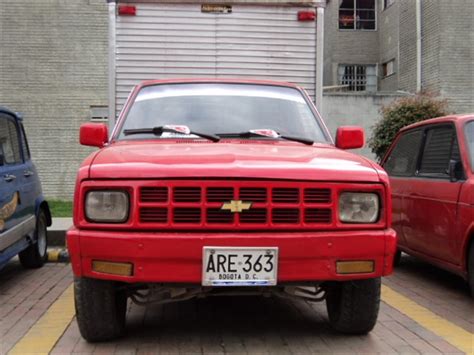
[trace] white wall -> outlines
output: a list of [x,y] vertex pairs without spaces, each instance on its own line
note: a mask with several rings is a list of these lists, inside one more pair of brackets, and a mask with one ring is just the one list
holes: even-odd
[[[399,94],[377,93],[373,94],[353,93],[325,93],[323,97],[323,106],[321,112],[324,119],[334,139],[337,128],[344,125],[354,125],[363,127],[366,134],[366,142],[372,134],[372,127],[382,116],[380,111],[383,106],[388,104],[404,95]],[[375,155],[372,154],[366,143],[364,148],[352,151],[375,160]]]

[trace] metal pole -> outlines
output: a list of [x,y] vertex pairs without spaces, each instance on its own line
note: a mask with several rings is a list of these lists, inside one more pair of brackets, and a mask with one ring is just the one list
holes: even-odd
[[115,83],[115,69],[116,29],[116,2],[111,0],[108,4],[108,22],[109,20],[108,29],[108,51],[108,73],[109,77],[108,84],[108,113],[109,133],[111,133],[115,125],[116,117],[116,109],[115,94],[116,90]]
[[317,17],[316,52],[315,75],[315,103],[317,108],[319,112],[322,112],[323,100],[323,78],[324,56],[324,7],[317,7]]
[[421,0],[416,0],[416,57],[417,61],[416,80],[416,91],[419,92],[422,90],[422,13]]

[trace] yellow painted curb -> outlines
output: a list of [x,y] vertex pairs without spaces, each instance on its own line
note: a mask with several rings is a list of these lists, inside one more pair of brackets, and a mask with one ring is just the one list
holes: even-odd
[[382,300],[386,303],[415,321],[423,327],[441,337],[448,342],[462,351],[467,354],[474,354],[474,334],[437,315],[428,309],[424,307],[384,285],[382,287]]
[[60,254],[61,250],[57,249],[52,249],[54,250],[48,250],[47,254],[48,256],[48,262],[57,262],[59,259]]
[[73,298],[73,285],[70,285],[63,293],[50,307],[43,316],[39,319],[19,342],[10,350],[9,354],[48,354],[53,348],[62,335],[73,318],[75,313]]

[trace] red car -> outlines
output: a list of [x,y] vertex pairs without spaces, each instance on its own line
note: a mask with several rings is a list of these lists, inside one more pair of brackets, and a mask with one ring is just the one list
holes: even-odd
[[362,129],[354,127],[339,128],[335,144],[308,95],[298,87],[287,83],[234,80],[177,80],[144,82],[133,90],[109,139],[106,125],[86,124],[81,127],[80,139],[83,144],[102,148],[86,159],[78,171],[74,205],[74,227],[68,231],[67,241],[75,277],[75,301],[78,325],[83,337],[90,342],[108,339],[124,334],[127,297],[137,304],[165,303],[218,295],[272,295],[276,297],[300,297],[312,301],[326,300],[329,319],[334,328],[342,332],[359,334],[368,332],[374,327],[379,309],[381,276],[391,274],[396,247],[396,234],[391,228],[391,194],[387,175],[376,163],[342,150],[361,147],[365,141]]
[[387,154],[382,161],[383,166],[389,174],[392,187],[393,211],[393,224],[399,238],[397,260],[401,251],[415,256],[460,275],[469,282],[472,295],[474,294],[474,115],[443,117],[424,121],[405,127],[399,132]]

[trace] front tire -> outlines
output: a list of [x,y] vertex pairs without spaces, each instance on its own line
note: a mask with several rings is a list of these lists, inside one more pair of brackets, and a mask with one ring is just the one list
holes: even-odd
[[19,253],[19,258],[21,263],[23,267],[28,268],[38,268],[44,265],[47,259],[47,220],[46,215],[43,209],[40,209],[36,223],[36,227],[34,233],[34,240],[32,244],[26,249]]
[[74,283],[74,292],[76,316],[80,332],[83,338],[89,342],[94,342],[110,340],[122,336],[125,331],[125,323],[127,298],[124,292],[117,291],[116,282],[84,278],[75,278]]
[[341,282],[336,282],[330,285],[327,291],[326,302],[330,325],[336,330],[342,333],[349,334],[366,334],[372,330],[376,323],[378,315],[380,303],[381,283],[381,278]]

